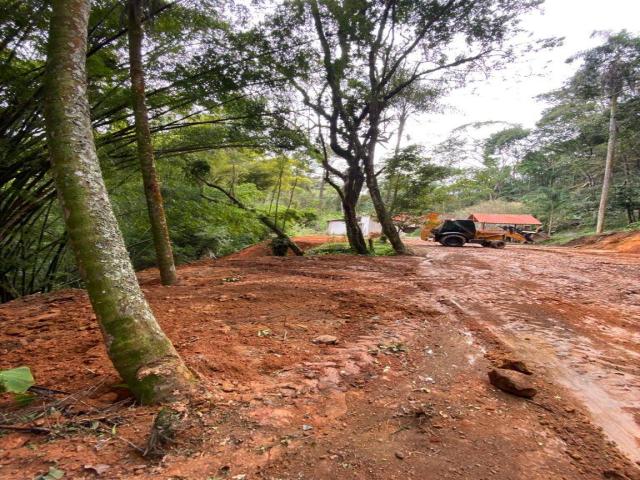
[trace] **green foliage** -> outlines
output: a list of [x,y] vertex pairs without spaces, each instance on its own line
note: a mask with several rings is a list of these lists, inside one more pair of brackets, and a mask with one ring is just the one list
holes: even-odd
[[[329,242],[308,250],[305,255],[325,255],[348,254],[355,254],[348,243],[340,242]],[[389,256],[396,255],[392,247],[388,242],[384,243],[377,241],[373,241],[374,250],[373,255],[378,256]]]
[[384,243],[377,241],[373,241],[374,251],[374,256],[392,256],[396,254],[392,247],[388,242]]
[[52,466],[50,466],[48,472],[44,474],[39,475],[33,480],[59,480],[63,478],[65,474],[65,472],[56,468]]
[[576,94],[585,99],[590,99],[602,97],[620,96],[626,94],[634,95],[640,76],[640,37],[635,37],[624,30],[614,34],[601,34],[605,39],[603,44],[572,57],[569,61],[580,59],[583,63],[571,80],[571,88]]
[[438,201],[435,185],[450,176],[452,172],[451,168],[436,164],[426,156],[422,147],[415,145],[411,145],[402,149],[396,154],[387,159],[385,167],[385,175],[382,188],[386,191],[386,199],[389,209],[392,213],[403,212],[416,212],[420,213],[434,208]]
[[22,394],[27,392],[29,388],[35,384],[30,368],[26,366],[22,366],[16,368],[0,371],[0,393],[9,392],[7,393]]
[[640,221],[636,222],[635,222],[628,224],[625,228],[625,230],[633,231],[640,230]]
[[[574,57],[582,61],[577,73],[560,89],[541,96],[549,105],[533,130],[529,131],[512,125],[491,134],[482,142],[470,142],[460,135],[466,127],[457,130],[447,142],[433,152],[434,161],[447,164],[457,155],[467,163],[476,162],[481,166],[461,168],[440,189],[443,193],[441,206],[437,211],[460,214],[472,210],[509,214],[510,206],[518,204],[520,212],[532,213],[544,223],[547,231],[560,233],[566,230],[589,231],[595,223],[603,177],[608,137],[609,112],[605,96],[615,93],[619,95],[617,157],[613,167],[613,179],[607,215],[609,228],[623,228],[640,220],[640,97],[636,88],[640,71],[640,39],[624,32],[607,36],[602,45]],[[483,155],[472,155],[474,150]],[[500,201],[492,205],[486,202]]]
[[[266,234],[264,228],[253,216],[231,205],[222,196],[215,196],[217,201],[213,202],[202,197],[202,187],[197,184],[178,163],[160,162],[159,169],[167,219],[174,248],[174,255],[178,264],[195,260],[204,257],[216,257],[223,256],[262,240]],[[108,173],[109,183],[115,186],[110,190],[114,207],[134,265],[138,269],[155,265],[155,255],[149,234],[149,224],[146,214],[146,205],[139,175],[135,172],[124,172],[117,170]],[[246,202],[253,202],[263,198],[262,193],[251,184],[242,184],[235,187],[237,195]]]
[[[252,148],[256,154],[273,149],[297,149],[304,140],[270,106],[265,90],[256,88],[258,67],[246,59],[253,39],[242,33],[242,9],[217,0],[204,0],[196,2],[145,2],[152,17],[145,25],[147,36],[145,66],[148,88],[148,100],[155,151],[159,162],[205,152],[224,151],[231,156],[239,148]],[[50,9],[49,2],[25,0],[18,2],[4,2],[0,22],[0,61],[3,67],[0,72],[0,172],[0,302],[38,291],[79,284],[74,259],[67,252],[66,240],[49,171],[48,155],[42,120],[42,82]],[[119,0],[95,0],[91,5],[87,60],[91,114],[100,161],[109,176],[123,182],[122,191],[133,196],[131,201],[122,195],[113,202],[136,210],[119,209],[129,245],[136,245],[133,255],[137,265],[150,264],[142,233],[145,228],[139,218],[139,198],[128,178],[138,168],[126,62],[126,35],[122,35],[125,3]],[[178,253],[181,260],[191,259],[204,251],[228,252],[259,237],[251,226],[236,239],[236,231],[217,222],[207,226],[187,219],[181,227],[183,251]],[[177,186],[176,205],[190,206],[185,190]],[[110,182],[111,189],[117,197],[117,182]],[[211,209],[203,216],[212,222]],[[223,212],[218,217],[231,218],[231,213]],[[179,214],[174,213],[174,224],[180,223]]]
[[595,233],[595,229],[592,227],[587,228],[577,228],[566,230],[559,231],[555,233],[542,243],[546,245],[563,245],[575,239],[585,236],[592,235]]
[[330,243],[326,243],[316,247],[307,250],[306,255],[318,255],[341,254],[353,254],[353,251],[348,243],[342,242],[334,242]]

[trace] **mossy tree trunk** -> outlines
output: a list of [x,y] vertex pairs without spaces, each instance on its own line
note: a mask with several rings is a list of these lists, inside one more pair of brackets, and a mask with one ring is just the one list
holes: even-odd
[[349,167],[344,178],[341,197],[343,211],[346,228],[347,237],[351,248],[358,254],[365,255],[369,253],[358,219],[357,212],[357,205],[364,182],[364,177],[359,168],[355,168]]
[[155,162],[146,102],[144,71],[142,55],[142,46],[144,35],[142,22],[143,14],[143,0],[128,0],[128,37],[132,102],[135,119],[135,126],[138,154],[143,180],[144,189],[155,251],[162,284],[167,285],[175,284],[177,278],[172,249]]
[[174,348],[157,323],[139,287],[108,197],[95,148],[88,104],[86,78],[87,27],[90,10],[89,0],[53,0],[47,61],[45,111],[46,128],[53,174],[71,246],[104,337],[108,354],[117,370],[138,400],[145,404],[170,400],[177,394],[186,393],[193,381],[193,377]]
[[[319,138],[322,148],[322,163],[324,170],[324,180],[335,190],[338,195],[343,212],[345,223],[348,241],[352,250],[359,254],[365,255],[369,253],[361,228],[358,222],[357,211],[357,205],[364,183],[364,176],[357,162],[357,160],[346,152],[343,152],[342,158],[346,160],[349,166],[343,172],[338,170],[330,165],[327,147],[322,134],[320,130]],[[337,176],[342,182],[342,186],[338,185],[331,177],[331,175]]]

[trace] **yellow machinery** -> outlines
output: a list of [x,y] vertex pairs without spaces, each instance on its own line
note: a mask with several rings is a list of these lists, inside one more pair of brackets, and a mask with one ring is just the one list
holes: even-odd
[[432,230],[439,226],[442,222],[439,213],[430,213],[426,215],[426,221],[421,229],[420,236],[422,240],[427,241],[432,236],[431,234]]
[[421,239],[424,240],[431,238],[445,246],[454,247],[460,247],[468,243],[476,243],[485,247],[500,248],[504,248],[507,241],[522,243],[533,243],[533,235],[529,233],[524,232],[512,227],[503,229],[499,228],[488,230],[478,230],[472,220],[449,220],[441,221],[439,215],[435,213],[428,214],[425,223],[421,230]]

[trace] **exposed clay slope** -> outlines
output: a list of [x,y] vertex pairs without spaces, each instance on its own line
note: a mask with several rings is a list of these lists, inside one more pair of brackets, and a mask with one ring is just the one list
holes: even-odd
[[631,231],[629,232],[620,232],[608,233],[597,235],[591,235],[578,238],[566,243],[565,246],[580,248],[597,249],[611,250],[623,253],[627,253],[640,254],[640,231]]
[[[228,258],[180,267],[180,285],[161,287],[153,270],[139,274],[143,288],[163,328],[210,393],[188,411],[188,428],[179,434],[174,450],[158,463],[143,459],[132,445],[143,446],[156,409],[130,405],[106,356],[85,293],[77,289],[30,297],[0,306],[0,369],[27,363],[33,368],[38,384],[79,394],[39,419],[24,419],[23,424],[51,428],[51,436],[15,433],[0,436],[0,479],[32,478],[54,464],[71,478],[96,478],[95,465],[109,467],[99,478],[184,479],[234,478],[261,479],[566,479],[639,478],[637,469],[604,437],[578,391],[562,385],[553,366],[559,353],[549,347],[546,357],[535,356],[501,333],[509,320],[525,321],[516,312],[530,304],[567,296],[567,302],[582,302],[572,276],[588,283],[601,281],[577,265],[604,261],[580,254],[580,262],[552,253],[509,248],[499,251],[476,248],[450,249],[435,246],[414,247],[426,257],[374,258],[344,256]],[[533,403],[501,393],[488,384],[486,374],[504,359],[526,354],[540,392]],[[623,323],[597,305],[584,307],[579,315],[590,315],[614,329],[637,328],[634,293],[615,297],[628,316]],[[544,256],[545,285],[538,285],[530,272],[515,268],[506,276],[505,269],[514,264],[535,265]],[[634,264],[605,264],[597,269],[621,276]],[[336,346],[315,345],[311,340],[325,333],[340,339]],[[14,408],[5,397],[3,421],[15,420]],[[608,369],[599,372],[628,383],[633,367],[620,378]],[[530,328],[552,329],[557,326],[533,323]],[[570,327],[572,315],[556,319]],[[600,294],[612,297],[605,284]],[[487,311],[471,303],[474,297]]]

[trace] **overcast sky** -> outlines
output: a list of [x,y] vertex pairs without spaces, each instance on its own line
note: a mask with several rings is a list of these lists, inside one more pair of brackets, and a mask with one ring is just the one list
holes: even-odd
[[564,44],[560,47],[529,55],[484,82],[479,82],[472,87],[453,92],[445,101],[451,107],[442,114],[417,117],[408,125],[407,132],[411,139],[404,139],[402,143],[418,143],[430,146],[444,140],[452,129],[467,123],[494,120],[521,124],[525,127],[533,127],[546,105],[533,97],[559,87],[575,71],[577,64],[565,64],[566,59],[578,52],[592,47],[602,42],[602,38],[590,38],[593,30],[606,30],[617,31],[624,29],[636,34],[640,33],[640,0],[546,0],[541,12],[535,12],[524,18],[522,26],[534,34],[534,38],[565,37]]

